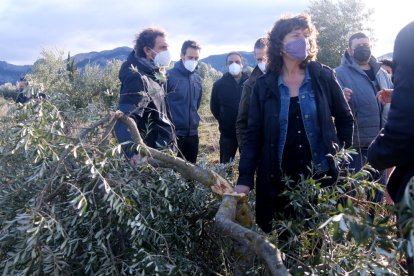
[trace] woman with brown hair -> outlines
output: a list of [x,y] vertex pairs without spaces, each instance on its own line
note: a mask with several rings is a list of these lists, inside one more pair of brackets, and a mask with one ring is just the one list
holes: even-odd
[[[307,177],[312,175],[315,179],[327,175],[332,178],[323,181],[323,185],[330,185],[336,181],[338,172],[332,157],[339,148],[352,146],[353,117],[332,69],[315,61],[317,52],[316,38],[317,32],[308,14],[302,14],[294,16],[286,16],[278,20],[269,34],[267,73],[257,80],[252,96],[249,114],[246,145],[241,155],[239,167],[239,177],[235,191],[247,194],[254,186],[254,175],[257,167],[256,194],[256,221],[263,231],[269,233],[272,229],[272,219],[275,215],[283,219],[297,216],[286,196],[280,196],[287,188],[282,176],[287,176],[295,182],[300,181],[301,176]],[[308,168],[312,167],[312,173]]]

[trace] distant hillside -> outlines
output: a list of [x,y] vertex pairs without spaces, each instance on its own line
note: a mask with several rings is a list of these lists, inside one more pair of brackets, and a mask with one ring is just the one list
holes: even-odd
[[[83,69],[87,64],[105,66],[109,60],[117,59],[118,60],[124,61],[132,50],[132,48],[126,47],[119,47],[114,49],[97,52],[83,53],[72,56],[74,57],[76,68]],[[7,82],[16,83],[18,79],[26,74],[31,72],[32,65],[27,65],[21,66],[10,64],[4,61],[0,61],[0,85],[1,85]],[[227,53],[224,54],[212,55],[199,60],[210,65],[217,70],[223,72],[227,72],[226,63],[226,59]],[[245,67],[249,66],[254,67],[255,63],[253,52],[248,52],[240,51],[245,63]],[[392,58],[392,52],[378,57],[378,61],[384,58]]]
[[10,64],[4,61],[0,61],[0,85],[9,82],[13,84],[14,84],[22,77],[26,74],[30,72],[31,72],[32,65],[27,65],[21,66]]
[[[209,64],[214,68],[217,70],[223,72],[221,73],[227,72],[226,61],[227,52],[226,54],[212,55],[200,60],[201,61]],[[245,63],[245,67],[249,66],[254,67],[255,65],[255,60],[253,52],[246,52],[240,51],[239,53],[241,54],[243,58]]]
[[98,65],[102,67],[106,65],[107,61],[115,59],[125,61],[132,50],[132,48],[126,47],[119,47],[112,50],[107,50],[99,52],[81,53],[72,57],[74,58],[76,67],[80,69],[85,67],[88,64],[94,65]]

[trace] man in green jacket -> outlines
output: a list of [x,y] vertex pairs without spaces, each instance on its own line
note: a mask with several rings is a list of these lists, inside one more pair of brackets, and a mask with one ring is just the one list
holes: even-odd
[[246,138],[246,133],[248,122],[249,109],[250,99],[255,84],[257,79],[265,73],[266,69],[267,38],[259,38],[256,42],[254,46],[254,54],[256,61],[256,65],[251,75],[244,83],[243,89],[239,106],[238,114],[236,124],[236,133],[239,146],[241,151]]

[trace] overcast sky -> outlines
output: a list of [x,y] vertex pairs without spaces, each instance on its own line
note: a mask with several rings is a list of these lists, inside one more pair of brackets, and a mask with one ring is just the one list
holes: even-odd
[[[118,0],[114,1],[108,0],[0,0],[0,60],[19,65],[31,64],[40,57],[41,50],[55,48],[74,54],[95,51],[107,50],[123,46],[132,47],[135,34],[144,28],[151,26],[161,27],[168,32],[170,48],[174,60],[178,59],[181,45],[184,40],[190,39],[198,41],[202,46],[201,58],[234,50],[250,52],[256,39],[266,33],[281,14],[303,12],[309,7],[309,0],[201,0]],[[374,0],[365,0],[366,6],[374,9],[373,24],[377,41],[373,49],[374,55],[381,55],[392,51],[394,39],[400,29],[414,19],[414,15],[406,0],[380,1]]]

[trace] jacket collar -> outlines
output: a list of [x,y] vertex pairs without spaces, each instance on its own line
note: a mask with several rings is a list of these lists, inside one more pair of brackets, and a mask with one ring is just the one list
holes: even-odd
[[136,66],[139,72],[143,72],[146,75],[153,76],[157,73],[159,73],[159,68],[152,62],[142,57],[136,57],[135,55],[135,51],[133,50],[129,55],[127,59],[128,62],[134,66]]
[[[247,73],[243,72],[242,73],[240,80],[237,82],[243,84],[249,77]],[[236,82],[236,81],[232,75],[228,72],[227,72],[223,75],[223,79],[229,79],[227,80],[232,81]]]
[[182,74],[186,76],[192,75],[197,69],[198,65],[197,65],[196,69],[192,72],[191,72],[185,68],[183,63],[181,59],[174,64],[174,68],[176,69]]
[[[347,50],[345,50],[341,60],[341,64],[345,66],[351,67],[357,70],[358,71],[363,72],[359,65],[354,59],[354,58],[350,56]],[[371,55],[369,62],[368,62],[372,69],[373,69],[375,75],[380,69],[381,65],[374,56]]]

